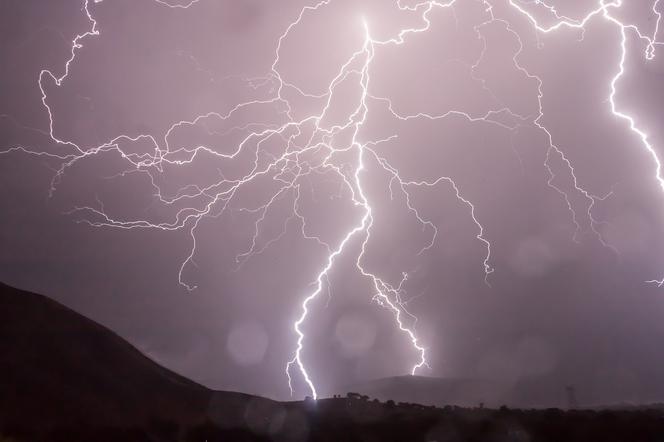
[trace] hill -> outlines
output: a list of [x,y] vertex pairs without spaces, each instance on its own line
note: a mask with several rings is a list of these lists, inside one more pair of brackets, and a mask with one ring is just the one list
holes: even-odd
[[240,393],[214,392],[159,365],[112,331],[41,295],[19,290],[0,283],[0,408],[0,430],[9,428],[19,432],[45,432],[55,427],[80,426],[107,426],[120,427],[145,426],[152,419],[166,420],[183,424],[196,423],[212,417],[227,426],[243,426],[245,406],[252,402],[272,402]]
[[486,406],[496,408],[504,405],[517,408],[544,408],[565,406],[565,386],[544,378],[525,378],[513,383],[494,380],[488,380],[468,378],[444,378],[406,375],[401,376],[378,379],[344,387],[340,390],[356,392],[383,400],[393,399],[398,402],[409,402],[442,407],[448,405],[453,405],[467,407],[474,407],[482,403]]

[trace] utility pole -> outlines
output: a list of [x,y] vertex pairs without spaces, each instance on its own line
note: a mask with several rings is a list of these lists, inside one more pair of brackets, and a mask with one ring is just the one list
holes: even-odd
[[566,387],[568,409],[577,409],[578,407],[578,400],[577,402],[575,387],[571,385],[570,385]]

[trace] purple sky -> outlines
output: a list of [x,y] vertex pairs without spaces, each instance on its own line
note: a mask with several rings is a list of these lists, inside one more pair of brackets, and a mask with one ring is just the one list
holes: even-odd
[[[396,325],[394,312],[377,304],[374,280],[426,352],[427,364],[416,372],[427,376],[489,378],[511,383],[533,376],[577,387],[580,402],[663,401],[664,289],[645,281],[664,277],[664,194],[657,181],[656,163],[638,134],[611,110],[611,83],[621,67],[621,28],[626,33],[624,73],[616,83],[616,109],[633,117],[655,151],[664,155],[664,46],[654,45],[654,58],[646,56],[648,39],[655,38],[661,4],[644,1],[597,11],[581,30],[570,26],[538,33],[519,5],[544,27],[580,19],[598,9],[598,1],[552,1],[555,10],[516,0],[458,0],[450,7],[380,0],[312,2],[201,0],[184,9],[153,0],[106,0],[88,5],[99,34],[83,37],[67,72],[73,38],[93,29],[82,0],[37,1],[7,0],[0,5],[0,253],[0,281],[45,294],[110,327],[160,363],[210,387],[243,391],[281,399],[290,397],[285,367],[295,354],[297,336],[292,325],[302,313],[302,300],[317,290],[317,278],[342,244],[300,329],[306,333],[301,359],[321,395],[362,380],[408,373],[421,355]],[[295,398],[310,393],[297,366],[291,367]],[[423,32],[400,34],[409,27]]]

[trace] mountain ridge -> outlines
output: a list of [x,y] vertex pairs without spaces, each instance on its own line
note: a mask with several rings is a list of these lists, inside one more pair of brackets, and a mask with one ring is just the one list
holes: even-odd
[[120,426],[144,425],[149,419],[157,418],[185,424],[195,423],[212,418],[229,426],[243,426],[243,411],[250,402],[269,403],[274,401],[241,393],[213,391],[160,365],[110,329],[45,296],[25,291],[0,283],[0,385],[0,430],[4,427],[38,427],[46,430],[55,426],[99,425]]
[[564,386],[553,383],[548,379],[532,377],[522,379],[516,382],[510,382],[493,379],[482,379],[469,377],[463,378],[447,378],[423,376],[402,375],[375,379],[356,383],[343,387],[347,390],[383,400],[391,399],[398,402],[416,403],[441,407],[448,405],[467,407],[475,407],[480,405],[497,408],[503,405],[522,408],[544,408],[565,406]]

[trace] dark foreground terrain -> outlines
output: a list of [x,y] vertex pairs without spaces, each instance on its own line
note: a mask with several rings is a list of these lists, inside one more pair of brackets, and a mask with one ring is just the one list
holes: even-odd
[[0,442],[21,441],[95,442],[146,441],[234,442],[253,441],[299,442],[312,441],[415,442],[419,441],[456,442],[549,442],[627,442],[664,441],[664,408],[594,411],[528,410],[440,407],[378,401],[359,395],[313,401],[282,403],[238,393],[212,391],[159,366],[111,331],[42,296],[0,285]]

